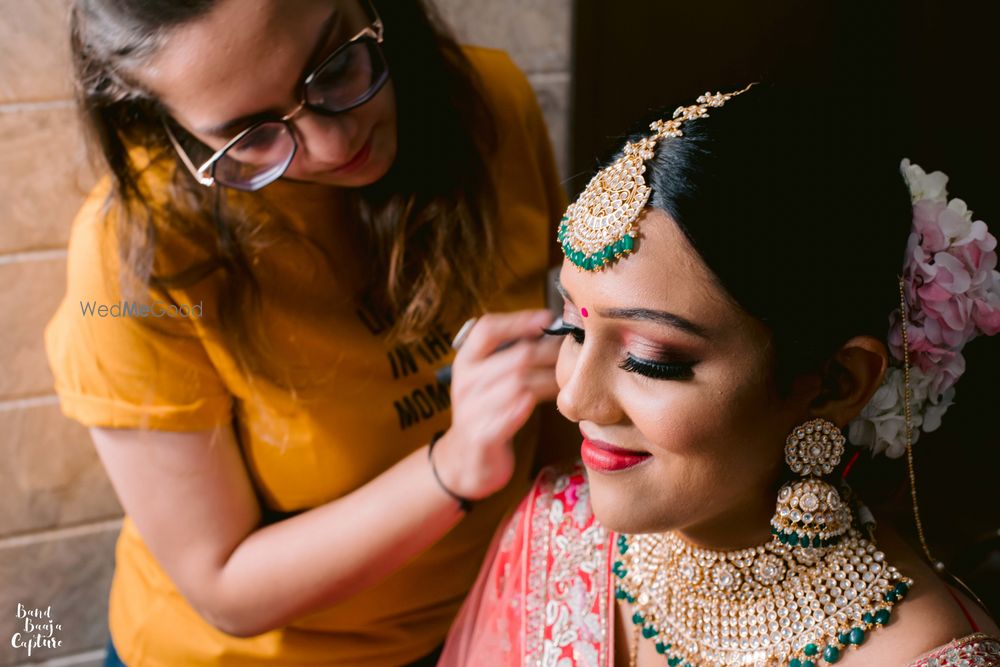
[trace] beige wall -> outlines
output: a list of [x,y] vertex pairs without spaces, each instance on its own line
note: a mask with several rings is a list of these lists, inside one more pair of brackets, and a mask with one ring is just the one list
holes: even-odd
[[17,603],[40,608],[52,606],[53,621],[61,624],[62,649],[34,651],[33,659],[75,655],[66,665],[98,665],[106,632],[106,598],[110,579],[112,551],[122,512],[95,456],[85,428],[62,417],[52,391],[52,381],[42,347],[41,331],[65,290],[65,250],[70,220],[91,180],[78,140],[67,65],[66,0],[0,0],[0,312],[4,313],[0,347],[0,513],[0,665],[19,664],[27,652],[11,647],[11,636],[24,626],[15,616]]
[[[106,637],[107,594],[113,565],[113,547],[120,525],[121,510],[83,427],[60,416],[42,344],[42,330],[64,293],[66,245],[70,222],[94,176],[86,165],[72,104],[68,66],[66,15],[69,0],[0,0],[0,313],[4,313],[0,343],[0,667],[20,664],[101,665]],[[465,41],[507,49],[530,78],[546,116],[563,175],[567,164],[567,128],[570,69],[570,0],[439,0],[439,6]],[[50,608],[54,622],[61,624],[62,648],[37,650],[31,660],[10,645],[10,637],[24,625],[14,616],[18,602],[29,608]]]

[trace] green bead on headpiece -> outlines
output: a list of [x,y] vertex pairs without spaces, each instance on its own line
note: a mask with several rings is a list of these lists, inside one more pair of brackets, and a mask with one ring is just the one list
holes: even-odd
[[671,120],[657,120],[649,126],[654,133],[637,141],[626,143],[621,157],[595,175],[575,202],[568,207],[560,223],[557,237],[566,257],[578,268],[589,271],[598,271],[633,251],[636,234],[635,223],[649,199],[651,190],[644,180],[645,162],[653,157],[656,144],[664,137],[682,137],[681,127],[684,121],[707,116],[708,107],[719,107],[734,96],[746,91],[751,84],[742,90],[726,94],[706,93],[697,99],[697,104],[676,109]]

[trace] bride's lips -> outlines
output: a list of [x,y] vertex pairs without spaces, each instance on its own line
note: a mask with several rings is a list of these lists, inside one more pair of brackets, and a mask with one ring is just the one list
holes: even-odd
[[332,173],[339,174],[346,174],[354,172],[358,170],[365,165],[370,155],[371,151],[374,133],[373,132],[356,154],[347,162],[340,166],[332,170]]
[[610,472],[624,470],[635,466],[649,459],[651,454],[644,452],[626,449],[598,440],[588,439],[584,433],[584,439],[581,446],[581,454],[584,464],[591,469],[603,472]]

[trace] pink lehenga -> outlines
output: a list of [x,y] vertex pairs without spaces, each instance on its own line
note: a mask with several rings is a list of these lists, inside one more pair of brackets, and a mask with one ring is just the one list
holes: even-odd
[[[496,535],[479,576],[452,627],[437,667],[614,667],[615,586],[612,571],[616,534],[600,525],[590,508],[588,484],[580,464],[569,471],[543,470],[530,491]],[[910,667],[1000,666],[1000,640],[978,633],[958,639],[919,658]]]

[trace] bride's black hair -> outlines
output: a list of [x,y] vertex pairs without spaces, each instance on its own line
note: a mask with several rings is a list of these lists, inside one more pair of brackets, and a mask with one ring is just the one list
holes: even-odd
[[[880,121],[873,101],[865,104],[842,91],[758,84],[701,119],[684,122],[682,137],[660,141],[654,158],[647,163],[646,178],[652,190],[649,204],[670,214],[727,293],[748,313],[764,322],[773,336],[777,387],[786,389],[794,375],[819,370],[843,343],[856,335],[869,334],[885,342],[889,327],[889,315],[898,303],[897,276],[901,271],[906,240],[912,219],[909,193],[898,167],[903,154],[893,136],[891,118]],[[671,117],[672,106],[653,117]],[[633,138],[649,133],[644,127]]]

